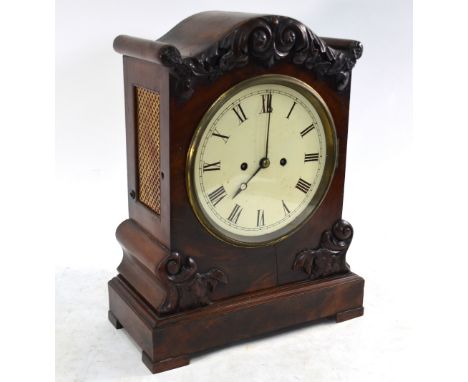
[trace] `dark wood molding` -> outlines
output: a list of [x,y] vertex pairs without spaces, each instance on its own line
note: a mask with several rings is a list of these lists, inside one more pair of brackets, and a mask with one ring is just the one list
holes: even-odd
[[[161,280],[167,285],[167,294],[164,303],[158,308],[158,312],[163,313],[172,313],[184,309],[207,305],[212,303],[210,296],[219,283],[224,284],[228,283],[226,275],[223,271],[217,268],[212,268],[203,273],[198,272],[198,265],[192,257],[184,256],[177,252],[172,252],[165,262],[162,263],[159,270]],[[183,306],[180,302],[183,294],[189,294],[191,303],[190,306]]]
[[323,233],[319,247],[315,249],[306,249],[298,253],[295,258],[292,268],[297,271],[302,271],[308,274],[310,280],[342,273],[346,273],[350,271],[349,265],[346,262],[346,253],[351,243],[353,235],[353,229],[350,223],[344,220],[338,220],[333,226],[331,230],[328,230]]
[[252,60],[270,68],[277,61],[288,57],[292,63],[303,66],[317,75],[331,80],[338,90],[343,90],[348,86],[351,71],[357,60],[362,56],[363,46],[359,41],[351,41],[346,50],[339,50],[332,48],[303,24],[295,19],[281,16],[262,16],[252,18],[239,26],[215,44],[196,56],[184,57],[176,47],[171,45],[163,46],[160,50],[160,61],[169,68],[171,72],[176,78],[176,92],[182,99],[189,99],[193,92],[193,83],[199,78],[214,79],[233,69],[247,65]]
[[199,353],[244,340],[315,320],[329,318],[339,322],[360,316],[363,312],[362,306],[363,298],[364,280],[352,272],[318,281],[309,281],[281,286],[251,293],[248,297],[242,296],[215,302],[203,308],[189,310],[183,314],[158,315],[138,293],[121,277],[115,277],[109,282],[110,316],[112,324],[117,320],[141,348],[143,361],[153,374],[189,364],[190,358]]

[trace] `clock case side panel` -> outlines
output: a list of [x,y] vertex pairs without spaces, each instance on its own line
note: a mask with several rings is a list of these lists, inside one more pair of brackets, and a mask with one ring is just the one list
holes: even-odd
[[[158,240],[163,246],[170,247],[170,185],[169,146],[169,76],[166,68],[160,65],[130,57],[124,56],[125,107],[126,113],[127,168],[129,218],[134,220]],[[142,88],[159,94],[160,170],[160,215],[139,201],[138,168],[137,116],[136,88]]]
[[[159,266],[170,254],[169,248],[170,242],[170,185],[169,146],[169,82],[167,69],[158,64],[130,57],[123,56],[124,72],[126,127],[129,219],[121,223],[117,229],[116,236],[123,250],[123,258],[118,268],[119,276],[133,287],[155,310],[163,304],[169,292],[167,286],[159,274]],[[137,88],[159,95],[159,162],[160,174],[154,175],[160,177],[160,214],[141,202],[139,197],[138,118],[138,109]],[[149,160],[156,159],[151,155],[157,155],[150,152]]]

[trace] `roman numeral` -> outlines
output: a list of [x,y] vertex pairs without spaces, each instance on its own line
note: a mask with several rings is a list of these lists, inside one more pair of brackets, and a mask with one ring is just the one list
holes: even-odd
[[306,128],[302,131],[300,133],[301,137],[303,137],[315,128],[314,124],[312,123],[311,125]]
[[242,211],[243,210],[241,206],[237,204],[236,204],[230,214],[228,218],[228,220],[236,224]]
[[304,161],[305,162],[307,162],[318,161],[319,157],[319,153],[311,153],[309,154],[305,154]]
[[204,161],[203,167],[203,171],[213,171],[220,170],[221,168],[221,163],[219,160],[218,162],[210,163],[205,163]]
[[257,227],[264,226],[264,210],[257,210]]
[[271,113],[272,111],[272,94],[270,93],[268,94],[263,94],[262,97],[262,109],[261,113]]
[[237,116],[241,125],[246,119],[247,121],[247,118],[242,108],[240,102],[239,104],[233,107],[233,109],[232,109]]
[[286,118],[289,119],[290,116],[296,104],[295,100]]
[[282,200],[282,204],[285,216],[286,214],[287,216],[290,212],[290,211],[284,201],[285,200]]
[[226,192],[226,191],[223,186],[221,186],[209,194],[208,195],[208,196],[212,204],[215,206],[227,195]]
[[304,193],[307,193],[309,190],[311,186],[311,184],[310,183],[306,181],[301,178],[300,177],[295,187],[296,188]]
[[215,129],[212,135],[220,138],[226,143],[228,142],[229,136],[228,136],[221,134]]

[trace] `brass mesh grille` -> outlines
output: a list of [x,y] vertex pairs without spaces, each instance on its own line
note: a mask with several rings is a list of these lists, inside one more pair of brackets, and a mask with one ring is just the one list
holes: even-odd
[[137,119],[137,140],[138,162],[138,200],[160,216],[161,203],[160,198],[160,100],[159,93],[148,90],[140,87],[136,87]]

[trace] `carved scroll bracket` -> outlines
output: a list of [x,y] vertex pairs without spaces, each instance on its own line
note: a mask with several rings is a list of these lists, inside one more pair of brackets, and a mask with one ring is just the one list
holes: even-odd
[[293,270],[302,271],[308,274],[309,279],[313,279],[330,276],[336,274],[350,272],[349,266],[346,262],[346,253],[351,243],[353,235],[353,229],[350,223],[344,220],[338,220],[333,226],[331,230],[328,230],[323,233],[319,247],[315,249],[307,249],[300,252],[296,255],[293,265]]
[[192,57],[183,57],[175,46],[167,45],[161,48],[160,53],[161,62],[170,69],[176,80],[176,93],[183,99],[190,98],[194,90],[194,82],[200,78],[213,79],[235,68],[243,67],[251,61],[257,62],[267,67],[271,67],[276,61],[289,57],[294,64],[303,66],[314,73],[319,77],[331,80],[338,90],[343,90],[348,86],[351,72],[357,60],[361,57],[363,49],[361,42],[353,41],[346,50],[333,49],[303,24],[296,20],[281,16],[264,16],[251,19],[229,33],[216,44],[203,52]]
[[187,296],[193,303],[186,308],[191,307],[207,305],[212,303],[210,296],[219,283],[224,284],[228,282],[226,275],[221,269],[213,268],[203,273],[198,272],[198,267],[195,261],[192,257],[185,257],[177,252],[172,252],[168,258],[161,265],[159,271],[162,280],[164,280],[167,287],[167,295],[165,300],[158,310],[162,313],[173,313],[183,308],[180,303],[183,295]]

